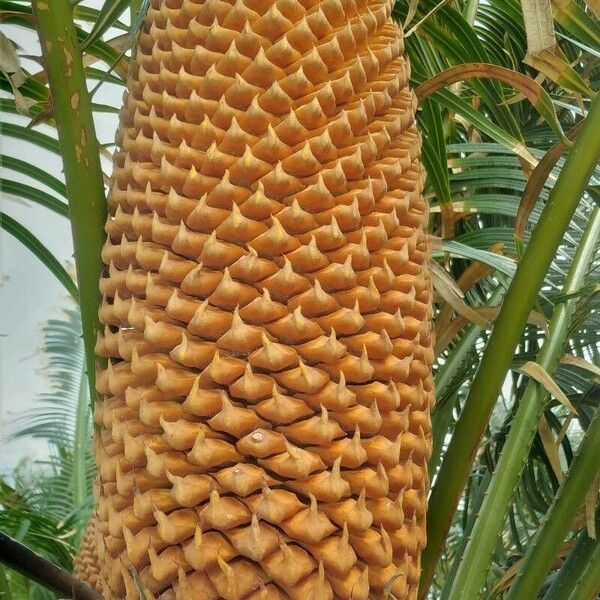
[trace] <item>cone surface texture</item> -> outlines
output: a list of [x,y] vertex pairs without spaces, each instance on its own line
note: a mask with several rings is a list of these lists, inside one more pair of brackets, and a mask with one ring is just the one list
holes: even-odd
[[108,268],[101,283],[103,332],[96,353],[110,362],[98,375],[96,521],[97,584],[107,600],[140,597],[170,600],[351,600],[415,598],[424,533],[430,435],[429,412],[432,403],[431,288],[427,268],[427,206],[421,194],[420,139],[414,123],[415,99],[409,88],[401,31],[390,21],[391,2],[360,0],[152,0],[132,63],[119,128],[103,259]]
[[73,566],[73,574],[79,579],[89,584],[93,588],[99,586],[99,568],[98,559],[96,551],[97,545],[97,524],[94,516],[92,516],[84,532],[79,553],[74,557]]

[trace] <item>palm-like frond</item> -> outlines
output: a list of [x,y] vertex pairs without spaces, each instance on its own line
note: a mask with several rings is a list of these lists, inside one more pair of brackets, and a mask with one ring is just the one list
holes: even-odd
[[[517,92],[503,84],[470,79],[435,94],[427,103],[436,102],[437,116],[425,111],[420,122],[425,134],[425,147],[435,139],[438,146],[441,126],[444,149],[424,154],[430,176],[427,188],[434,211],[434,233],[448,236],[479,253],[492,247],[517,261],[522,250],[515,238],[515,223],[530,172],[558,137],[527,100],[503,104]],[[462,62],[484,62],[514,70],[544,82],[564,131],[569,130],[587,109],[588,101],[522,62],[528,50],[519,0],[495,0],[483,3],[461,2],[438,6],[433,2],[420,2],[413,24],[420,23],[407,39],[415,86]],[[527,378],[516,371],[524,362],[535,361],[547,333],[541,327],[529,325],[522,332],[507,379],[490,420],[444,548],[429,595],[433,598],[454,598],[450,590],[468,538],[527,385]],[[559,486],[542,440],[537,434],[527,457],[518,489],[512,501],[498,546],[488,569],[485,598],[528,546]],[[435,473],[459,418],[469,419],[462,410],[490,333],[466,322],[439,356],[437,366],[438,402],[433,415],[435,447],[431,463]],[[551,374],[582,415],[574,419],[561,404],[553,400],[544,412],[555,437],[563,435],[559,451],[564,470],[569,465],[591,415],[597,408],[597,385],[593,373],[564,363]],[[582,201],[562,240],[538,296],[535,309],[548,320],[561,296],[564,280],[595,204],[589,196]],[[564,352],[593,361],[598,355],[598,310],[593,288],[597,286],[600,255],[592,259],[587,278],[587,293],[584,289],[575,310]],[[559,29],[559,43],[568,61],[591,89],[598,89],[598,61],[575,33],[568,40]],[[465,290],[466,301],[473,307],[499,304],[512,276],[493,270]],[[561,157],[540,189],[529,219],[528,232],[534,229],[565,161]],[[459,282],[471,263],[452,253],[444,255],[446,269]],[[439,304],[438,336],[451,329],[458,316],[448,319],[448,307]],[[598,35],[598,22],[590,11],[583,11],[588,29]],[[408,3],[397,3],[398,17],[403,18]],[[573,30],[575,23],[566,16],[560,25]],[[475,6],[471,28],[465,15]],[[449,212],[453,215],[453,224],[443,223]],[[571,421],[571,427],[564,432],[560,429]]]
[[[92,506],[92,482],[94,475],[94,462],[91,450],[92,425],[91,410],[86,375],[79,313],[75,308],[65,311],[65,319],[53,319],[44,326],[40,357],[44,362],[43,373],[47,382],[47,390],[36,400],[35,407],[17,416],[14,438],[34,437],[48,442],[48,459],[20,463],[12,475],[12,482],[0,481],[0,528],[63,567],[71,569],[73,555],[77,551],[83,530]],[[9,573],[10,584],[19,598],[54,598],[38,586],[30,585],[14,573]]]
[[86,521],[91,505],[91,487],[94,469],[94,464],[91,448],[92,433],[91,408],[85,371],[85,363],[79,314],[76,309],[65,311],[65,320],[53,319],[43,327],[42,355],[45,359],[44,374],[48,382],[48,390],[39,396],[36,407],[17,417],[15,438],[30,436],[44,440],[50,445],[49,459],[39,465],[46,474],[46,489],[37,489],[45,498],[48,512],[63,520],[74,519],[79,527]]

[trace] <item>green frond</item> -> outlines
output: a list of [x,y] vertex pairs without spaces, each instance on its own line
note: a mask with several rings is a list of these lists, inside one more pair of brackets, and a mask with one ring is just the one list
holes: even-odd
[[[65,319],[52,319],[44,325],[40,354],[43,364],[41,371],[47,382],[48,390],[37,399],[33,408],[19,415],[15,423],[14,438],[36,437],[48,443],[48,458],[34,461],[22,461],[11,475],[12,482],[0,481],[0,529],[39,552],[61,566],[71,569],[73,555],[77,551],[83,530],[92,508],[92,483],[94,475],[94,461],[91,449],[92,428],[91,409],[85,371],[85,365],[79,312],[72,308],[65,311]],[[52,598],[41,587],[27,584],[14,574],[10,574],[11,589],[26,589],[24,598]],[[83,413],[83,429],[78,414]]]

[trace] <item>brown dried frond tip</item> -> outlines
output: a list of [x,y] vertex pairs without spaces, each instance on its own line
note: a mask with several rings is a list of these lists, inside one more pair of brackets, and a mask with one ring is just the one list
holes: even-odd
[[407,86],[409,73],[400,30],[390,21],[391,1],[345,0],[153,0],[132,63],[119,132],[104,252],[107,274],[101,283],[103,335],[98,338],[97,355],[109,358],[108,368],[98,374],[97,437],[97,551],[104,597],[138,599],[140,585],[147,597],[168,600],[351,600],[415,598],[424,530],[430,436],[429,411],[433,398],[431,374],[431,289],[427,271],[426,204],[421,195],[420,139],[414,123],[415,98]]

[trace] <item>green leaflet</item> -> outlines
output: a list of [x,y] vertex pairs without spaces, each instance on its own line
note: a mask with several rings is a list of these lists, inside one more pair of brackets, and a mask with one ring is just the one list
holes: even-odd
[[[535,381],[529,381],[512,421],[510,431],[488,490],[488,494],[480,510],[469,542],[461,558],[451,592],[446,597],[452,600],[477,596],[490,566],[491,556],[504,520],[504,515],[517,485],[523,464],[547,401],[548,393]],[[575,308],[575,303],[557,305],[550,322],[548,334],[537,360],[539,368],[553,370],[558,363],[564,347]],[[565,291],[576,289],[584,281],[594,255],[600,227],[600,209],[596,209],[588,222],[588,226],[565,281]]]
[[48,187],[66,199],[66,187],[63,182],[58,179],[43,169],[37,167],[29,162],[7,155],[0,155],[0,165],[7,169],[26,175],[31,178]]
[[428,178],[436,194],[436,198],[442,207],[442,226],[445,237],[453,237],[454,224],[451,205],[451,196],[447,163],[447,157],[442,120],[439,108],[433,102],[423,102],[421,115],[419,121],[421,125],[423,134],[422,160],[426,170]]
[[553,0],[552,3],[554,10],[554,18],[570,35],[596,49],[600,46],[600,27],[578,3],[572,0]]
[[[563,541],[576,514],[583,502],[586,494],[600,467],[598,460],[600,453],[600,410],[596,410],[593,418],[587,429],[577,454],[548,512],[541,528],[529,545],[525,556],[524,563],[508,593],[507,600],[519,600],[523,598],[535,598],[542,584],[544,577],[551,565],[559,546]],[[594,578],[597,582],[599,578],[594,574]]]
[[58,140],[38,131],[19,125],[11,123],[2,123],[2,135],[12,137],[29,142],[40,148],[47,150],[59,155],[61,152]]
[[484,250],[478,249],[455,240],[446,240],[442,242],[442,248],[444,252],[448,252],[450,255],[471,260],[485,263],[497,269],[501,272],[510,277],[515,274],[516,266],[513,260],[504,256]]
[[570,152],[507,292],[477,373],[470,387],[464,410],[457,424],[430,497],[430,509],[428,525],[428,545],[423,555],[422,587],[427,590],[452,519],[452,516],[467,479],[478,446],[485,429],[527,318],[552,260],[600,156],[600,138],[596,131],[597,120],[600,116],[600,97],[593,101],[587,120]]
[[[34,23],[33,19],[29,18],[32,14],[32,10],[30,6],[7,0],[0,0],[0,11],[5,11],[11,14],[4,19],[4,22],[16,22],[23,26],[34,29]],[[107,43],[100,39],[96,39],[86,48],[87,52],[93,56],[110,64],[118,58],[119,54]],[[87,32],[78,27],[75,27],[77,38],[80,43],[84,42],[88,36]],[[89,10],[82,13],[85,15],[91,16]],[[75,13],[81,8],[77,7]]]
[[488,63],[465,63],[448,69],[436,75],[420,85],[415,91],[418,98],[422,100],[448,85],[471,79],[488,78],[500,80],[512,86],[528,98],[533,105],[546,120],[555,133],[564,139],[564,134],[551,98],[547,92],[534,80],[520,72]]
[[535,167],[538,161],[529,149],[521,142],[496,125],[482,114],[473,108],[465,101],[455,94],[447,90],[440,90],[431,96],[445,107],[454,111],[462,116],[472,123],[478,129],[503,146],[507,149],[522,157]]
[[64,217],[69,217],[69,212],[68,205],[64,202],[38,188],[26,184],[11,180],[0,178],[0,188],[4,193],[22,198],[26,200],[30,200],[55,212]]
[[75,300],[78,300],[78,294],[77,287],[68,273],[65,269],[50,251],[25,227],[8,215],[4,213],[0,213],[0,225],[6,232],[10,234],[18,240],[36,256],[55,276],[58,280]]

